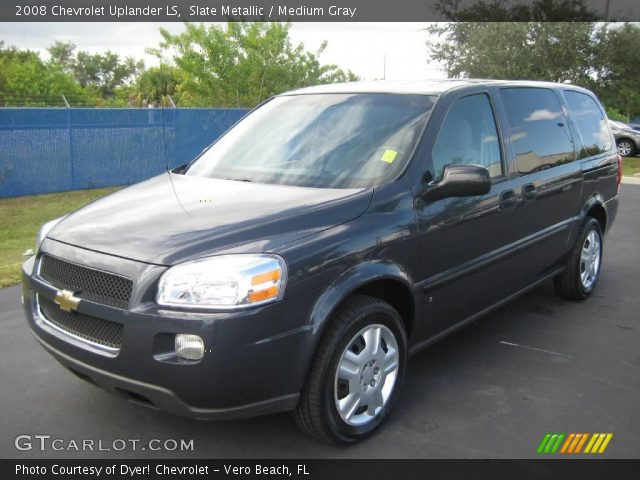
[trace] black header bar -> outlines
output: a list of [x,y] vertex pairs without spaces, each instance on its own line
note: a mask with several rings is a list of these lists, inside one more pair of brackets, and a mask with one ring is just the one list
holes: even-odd
[[[259,21],[367,22],[444,21],[452,19],[451,10],[452,0],[228,0],[16,0],[3,2],[0,6],[0,22],[184,22]],[[504,6],[503,10],[474,9],[474,5],[483,0],[459,0],[458,8],[464,10],[457,19],[483,21],[519,21],[532,20],[555,21],[605,20],[620,21],[632,21],[640,19],[640,3],[635,0],[577,0],[573,2],[565,0],[497,0]]]
[[452,479],[501,479],[506,478],[522,480],[545,478],[559,478],[587,480],[612,478],[617,480],[636,479],[640,466],[640,460],[466,460],[260,460],[79,460],[0,460],[0,476],[3,480],[16,479],[126,479],[145,480],[149,479],[176,480],[197,479],[201,480],[230,479],[242,480],[257,478],[304,480],[342,480],[365,479],[370,480],[447,478]]

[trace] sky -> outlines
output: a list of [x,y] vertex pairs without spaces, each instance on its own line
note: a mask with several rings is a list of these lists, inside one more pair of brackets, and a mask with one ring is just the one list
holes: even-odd
[[[447,76],[438,63],[427,63],[427,52],[425,43],[429,35],[424,31],[428,23],[321,23],[300,22],[292,24],[290,34],[294,43],[303,43],[308,50],[316,51],[325,39],[329,44],[319,59],[324,63],[335,64],[344,69],[350,69],[364,80],[371,80],[385,78],[389,80],[405,80],[443,78]],[[152,65],[158,61],[145,53],[145,47],[157,47],[161,40],[159,30],[161,26],[175,34],[185,27],[180,23],[122,23],[0,23],[0,40],[4,40],[6,44],[39,51],[46,57],[46,48],[56,40],[73,42],[78,48],[95,53],[109,49],[123,56],[131,56],[145,60],[145,65]]]

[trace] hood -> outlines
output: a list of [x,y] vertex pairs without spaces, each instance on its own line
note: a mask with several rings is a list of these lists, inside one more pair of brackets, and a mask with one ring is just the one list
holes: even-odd
[[346,222],[365,212],[371,200],[372,189],[325,189],[263,184],[196,177],[165,173],[149,180],[124,189],[94,202],[67,216],[48,233],[47,237],[79,247],[153,264],[169,265],[232,248],[236,252],[244,250],[254,252],[271,250],[277,246]]

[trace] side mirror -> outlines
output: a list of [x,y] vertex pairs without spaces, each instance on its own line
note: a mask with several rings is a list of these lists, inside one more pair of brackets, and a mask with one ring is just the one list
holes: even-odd
[[491,179],[489,171],[485,167],[469,164],[449,164],[444,167],[442,179],[439,182],[426,185],[421,193],[421,197],[426,201],[433,201],[450,197],[462,197],[483,195],[489,192],[491,188]]

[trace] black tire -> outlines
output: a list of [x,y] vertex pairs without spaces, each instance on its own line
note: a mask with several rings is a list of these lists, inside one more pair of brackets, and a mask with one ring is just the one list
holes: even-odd
[[[600,275],[602,262],[603,244],[602,230],[600,224],[595,218],[587,217],[578,234],[576,242],[567,260],[566,268],[562,274],[555,278],[555,287],[556,291],[561,297],[573,300],[583,300],[589,297],[595,288]],[[600,257],[598,269],[592,284],[587,287],[585,286],[581,277],[581,273],[583,269],[583,262],[581,257],[585,242],[591,232],[595,232],[599,240],[599,253]]]
[[[385,420],[395,401],[404,376],[407,354],[407,342],[406,333],[400,316],[396,310],[387,303],[377,298],[363,295],[354,295],[348,299],[336,313],[325,331],[319,344],[299,403],[293,414],[294,419],[302,431],[324,441],[340,444],[352,444],[373,433]],[[336,372],[343,353],[358,333],[369,325],[385,325],[393,335],[398,347],[398,366],[396,379],[392,391],[382,409],[365,425],[353,426],[343,421],[337,409],[334,394],[337,390]]]
[[[633,157],[636,153],[636,144],[631,139],[623,138],[617,141],[618,152],[621,156],[628,157]],[[625,154],[621,153],[621,145],[625,145]]]

